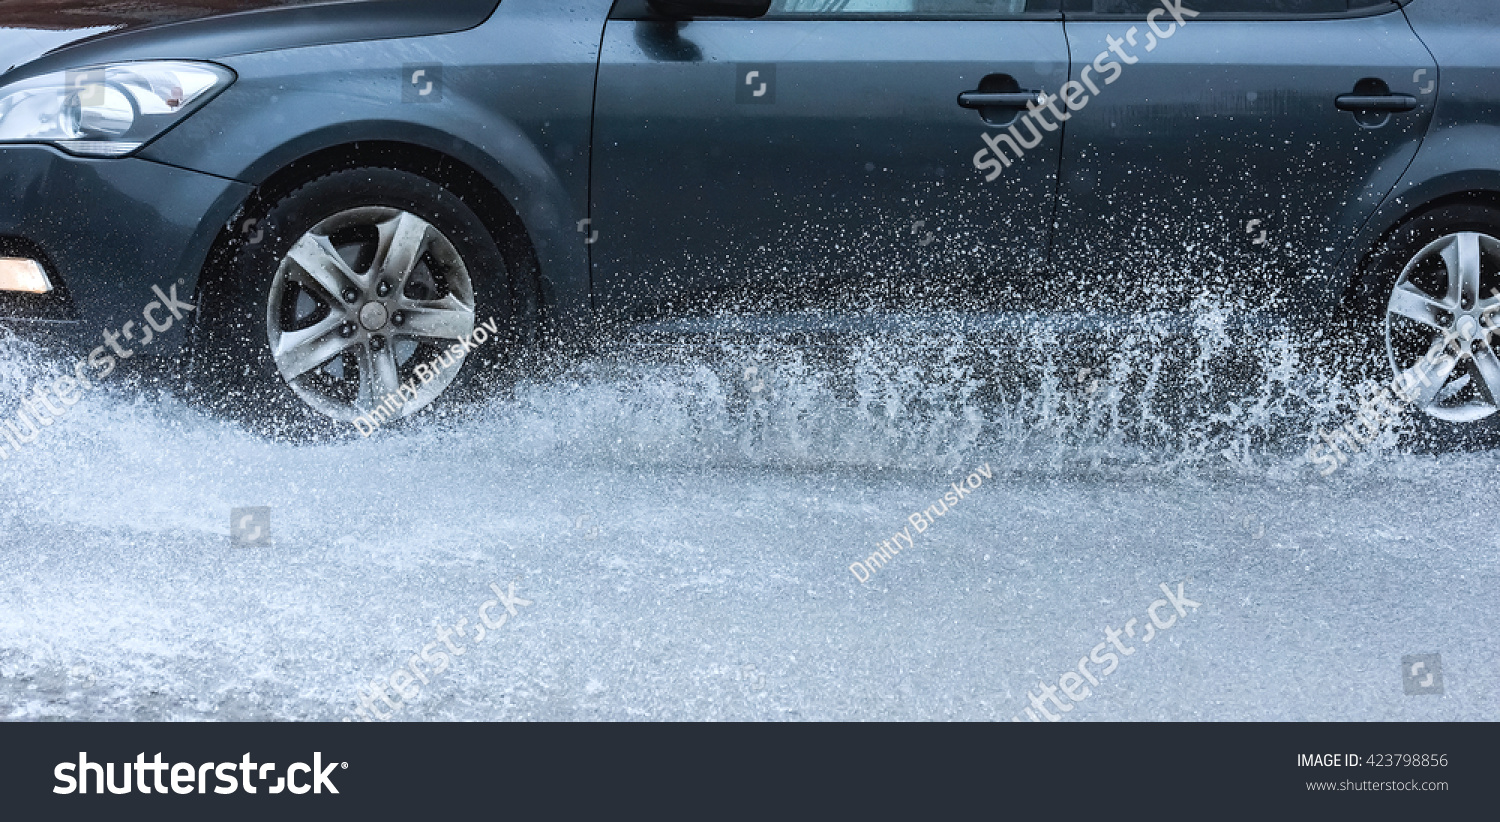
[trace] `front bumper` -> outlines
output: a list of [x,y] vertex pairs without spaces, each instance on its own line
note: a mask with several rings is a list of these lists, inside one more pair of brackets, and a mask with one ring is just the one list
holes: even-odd
[[[126,320],[140,317],[143,307],[155,299],[151,287],[176,285],[180,293],[196,294],[200,272],[216,237],[252,191],[248,184],[139,159],[98,160],[77,158],[47,146],[3,146],[0,155],[0,252],[40,259],[56,289],[48,295],[0,295],[0,324],[24,336],[94,345],[102,329],[116,327]],[[175,353],[185,339],[185,324],[179,324],[150,348],[155,355]]]

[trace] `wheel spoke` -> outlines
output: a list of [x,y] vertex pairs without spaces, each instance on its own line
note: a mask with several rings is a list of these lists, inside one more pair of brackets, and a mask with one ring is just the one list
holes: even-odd
[[1443,326],[1439,318],[1443,311],[1439,303],[1417,289],[1409,283],[1401,283],[1393,292],[1388,308],[1389,312],[1414,320],[1432,328],[1441,329]]
[[456,340],[473,333],[475,325],[475,313],[454,296],[450,295],[441,301],[427,302],[403,302],[401,311],[406,318],[400,333],[404,336],[444,340]]
[[339,315],[331,315],[316,324],[302,331],[281,332],[273,353],[273,357],[286,380],[291,381],[324,364],[347,349],[351,343],[337,332],[343,320]]
[[373,383],[374,398],[378,403],[384,401],[387,396],[397,393],[400,386],[400,378],[392,346],[386,345],[380,351],[372,353],[373,367]]
[[1480,329],[1479,336],[1486,338],[1492,338],[1496,335],[1500,335],[1500,311],[1483,315],[1478,321]]
[[392,280],[396,294],[401,293],[409,276],[426,249],[429,241],[431,228],[429,224],[414,215],[403,212],[399,217],[381,224],[378,228],[380,236],[380,248],[375,269],[383,279]]
[[1447,345],[1446,340],[1440,339],[1434,343],[1428,353],[1416,364],[1401,373],[1398,377],[1403,393],[1416,392],[1413,403],[1420,408],[1426,408],[1431,405],[1448,380],[1458,363],[1457,358],[1445,353]]
[[1475,305],[1479,298],[1479,288],[1481,260],[1479,235],[1472,232],[1465,232],[1457,235],[1441,253],[1448,273],[1448,300],[1450,304],[1467,308]]
[[289,251],[288,258],[306,275],[300,279],[305,283],[316,285],[332,305],[342,305],[342,293],[350,287],[362,292],[363,287],[359,277],[353,272],[340,254],[335,250],[327,237],[308,233]]
[[1477,348],[1473,354],[1478,380],[1480,390],[1491,404],[1500,407],[1500,361],[1490,347]]
[[368,413],[383,403],[389,395],[396,394],[400,386],[399,375],[392,348],[388,345],[378,352],[372,352],[367,344],[357,348],[357,358],[359,370],[359,381],[357,397],[355,403],[356,407]]
[[367,413],[373,410],[379,403],[374,399],[377,389],[372,358],[367,346],[362,345],[355,349],[358,372],[358,388],[355,403],[356,408]]

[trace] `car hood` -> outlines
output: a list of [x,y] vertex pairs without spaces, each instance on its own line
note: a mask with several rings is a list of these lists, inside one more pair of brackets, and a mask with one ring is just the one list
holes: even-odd
[[212,58],[272,49],[448,33],[478,26],[493,13],[500,0],[213,0],[0,0],[0,76],[24,66],[27,74],[119,59]]

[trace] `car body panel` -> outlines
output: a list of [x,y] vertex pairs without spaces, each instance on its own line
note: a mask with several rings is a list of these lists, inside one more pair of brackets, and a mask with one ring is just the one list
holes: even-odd
[[883,304],[904,305],[1004,290],[1004,279],[1045,262],[1061,134],[1047,134],[1027,159],[990,184],[972,173],[978,133],[988,127],[977,111],[958,107],[958,94],[976,89],[988,74],[1012,74],[1025,89],[1058,84],[1066,74],[1067,50],[1059,20],[700,20],[684,23],[612,19],[605,34],[596,105],[592,227],[600,232],[592,251],[598,301],[606,317],[652,315],[672,307],[761,306],[861,308]]
[[[72,32],[78,39],[67,48],[55,48],[42,57],[26,62],[22,71],[4,80],[118,60],[169,59],[215,59],[253,52],[318,45],[427,36],[466,30],[482,24],[494,11],[499,0],[359,0],[355,2],[299,3],[294,0],[244,0],[226,5],[231,13],[213,14],[211,7],[172,3],[143,2],[124,4],[118,14],[108,13],[109,5],[74,1],[61,8],[82,7],[86,14],[71,16],[90,27]],[[36,22],[32,16],[19,13],[23,4],[10,4],[0,11],[0,27]],[[189,13],[197,19],[180,19]]]
[[14,68],[31,63],[54,50],[95,35],[107,33],[114,28],[110,26],[99,26],[58,30],[43,30],[17,27],[0,18],[0,78]]
[[[209,104],[140,151],[139,158],[243,184],[241,202],[227,210],[173,208],[176,220],[198,215],[188,282],[194,284],[213,240],[254,188],[291,162],[325,149],[376,140],[404,142],[446,154],[484,175],[512,204],[528,229],[558,328],[565,332],[590,320],[587,250],[577,226],[587,210],[589,128],[597,45],[610,2],[596,0],[561,23],[545,0],[507,0],[491,22],[476,29],[435,37],[255,50],[215,61],[236,71],[237,80]],[[441,93],[431,100],[406,96],[410,63],[443,69]],[[121,37],[113,51],[105,41],[90,42],[85,53],[89,63],[162,54]],[[179,24],[181,45],[170,54],[202,57],[235,48],[221,41],[230,33],[214,28],[204,43],[181,37],[187,24]],[[104,272],[64,270],[64,276],[110,279],[140,275],[113,266]],[[80,214],[75,225],[79,237],[97,232],[83,222],[102,219],[91,210]],[[46,211],[45,203],[27,201],[12,208]],[[67,65],[66,53],[45,58],[57,66]],[[0,167],[13,149],[0,147]],[[110,162],[59,158],[60,163]],[[243,26],[258,15],[237,15]]]
[[[48,336],[61,342],[87,336],[139,317],[142,307],[153,300],[150,287],[178,285],[182,294],[190,294],[215,234],[204,227],[226,219],[251,191],[249,185],[141,159],[83,160],[46,146],[8,146],[0,157],[0,188],[13,194],[0,204],[0,236],[23,237],[40,247],[55,273],[60,272],[80,323],[48,323]],[[183,341],[180,323],[149,348],[148,356],[172,351]]]
[[[1182,311],[1203,293],[1260,306],[1279,295],[1283,312],[1320,315],[1334,297],[1325,287],[1349,242],[1406,171],[1431,118],[1435,96],[1419,92],[1438,69],[1398,9],[1380,15],[1308,20],[1190,20],[1149,54],[1136,47],[1137,64],[1123,65],[1117,80],[1067,121],[1055,264],[1064,271],[1051,305],[1065,311],[1075,299]],[[1382,80],[1392,93],[1417,95],[1417,109],[1389,115],[1382,125],[1362,125],[1334,103],[1367,77]],[[1144,20],[1068,22],[1074,78],[1134,26],[1146,45]]]
[[[381,44],[378,50],[361,43],[251,54],[219,61],[239,74],[239,79],[212,104],[145,149],[144,156],[258,185],[288,163],[325,149],[367,141],[392,141],[425,147],[457,159],[482,174],[508,199],[527,227],[559,321],[569,326],[584,321],[589,311],[587,251],[576,224],[587,216],[588,146],[596,52],[588,47],[587,31],[596,35],[604,20],[602,11],[596,20],[581,19],[575,32],[524,15],[434,42],[422,37]],[[429,103],[403,102],[412,65],[437,66],[443,71],[440,99]],[[507,9],[525,7],[527,0],[507,0]]]
[[1477,192],[1500,193],[1500,61],[1496,58],[1497,29],[1500,25],[1500,6],[1488,0],[1413,0],[1403,9],[1418,37],[1433,54],[1439,66],[1435,115],[1427,136],[1402,181],[1365,228],[1354,250],[1371,247],[1384,233],[1414,211],[1444,198]]

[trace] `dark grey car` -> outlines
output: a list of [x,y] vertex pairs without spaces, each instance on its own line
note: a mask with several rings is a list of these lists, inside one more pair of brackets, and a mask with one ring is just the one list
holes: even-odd
[[706,328],[747,314],[850,325],[876,312],[945,308],[1027,317],[1070,315],[1091,322],[1148,311],[1184,316],[1204,297],[1277,314],[1357,350],[1379,352],[1431,417],[1452,424],[1492,420],[1500,402],[1500,363],[1488,344],[1500,300],[1500,9],[1490,0],[394,0],[308,5],[274,0],[127,4],[19,0],[0,13],[0,223],[0,318],[23,333],[80,339],[79,380],[102,379],[122,363],[186,364],[193,383],[275,419],[372,423],[413,415],[462,383],[490,384],[544,339],[581,337],[666,316],[698,318]]

